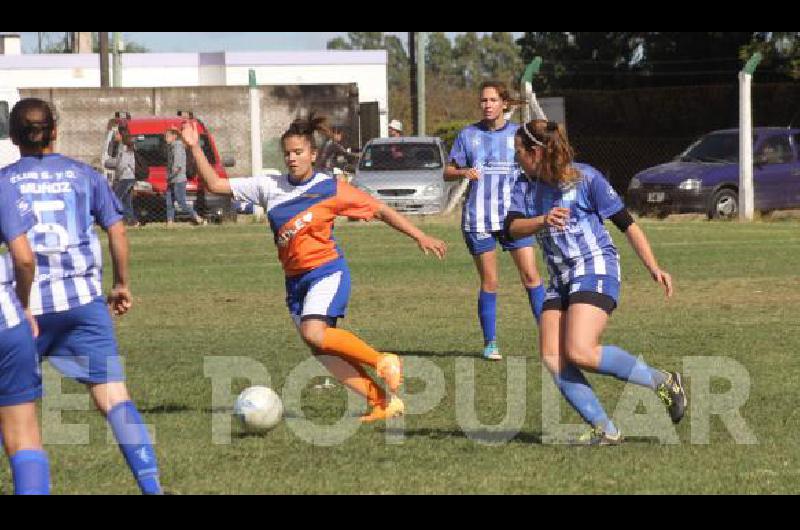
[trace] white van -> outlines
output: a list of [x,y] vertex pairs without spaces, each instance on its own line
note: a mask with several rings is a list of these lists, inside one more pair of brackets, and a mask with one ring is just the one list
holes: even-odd
[[0,168],[17,161],[20,157],[18,148],[12,144],[9,134],[10,130],[10,111],[20,98],[17,88],[6,88],[0,87]]

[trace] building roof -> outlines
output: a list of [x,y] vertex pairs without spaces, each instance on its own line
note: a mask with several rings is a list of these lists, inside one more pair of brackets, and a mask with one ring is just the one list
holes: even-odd
[[[122,67],[174,67],[225,66],[229,67],[244,66],[278,66],[347,65],[370,64],[387,65],[387,50],[325,50],[323,51],[281,51],[247,52],[179,53],[121,53]],[[0,55],[0,69],[99,68],[98,54],[36,54]]]

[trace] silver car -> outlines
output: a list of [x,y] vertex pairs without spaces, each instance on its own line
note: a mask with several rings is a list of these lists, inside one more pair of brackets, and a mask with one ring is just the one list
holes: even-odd
[[443,181],[444,163],[446,159],[442,141],[436,137],[396,137],[394,138],[377,138],[369,141],[364,148],[352,182],[356,186],[401,212],[411,214],[435,214],[443,211],[454,188],[453,183]]

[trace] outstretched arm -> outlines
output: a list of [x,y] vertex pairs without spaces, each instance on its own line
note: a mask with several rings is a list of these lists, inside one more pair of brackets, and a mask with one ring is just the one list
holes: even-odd
[[376,212],[375,217],[400,232],[410,237],[416,241],[419,247],[426,255],[432,251],[439,259],[443,259],[446,253],[446,243],[438,239],[428,236],[406,218],[386,204],[381,204],[380,209]]
[[228,180],[219,177],[206,158],[199,143],[199,134],[197,130],[197,123],[193,121],[187,121],[181,126],[180,135],[182,140],[187,147],[191,150],[196,162],[198,174],[204,185],[207,190],[212,193],[226,195],[231,195],[233,194]]
[[109,248],[113,269],[113,285],[112,290],[107,299],[108,304],[114,315],[124,315],[132,306],[132,298],[129,286],[129,250],[127,237],[123,221],[118,221],[106,229],[109,242]]
[[25,312],[26,317],[32,328],[34,337],[38,336],[38,326],[35,319],[31,313],[29,307],[30,292],[35,272],[35,258],[26,235],[24,233],[7,243],[14,269],[15,285],[16,294]]
[[673,295],[673,288],[671,275],[665,271],[661,270],[652,251],[648,241],[644,233],[638,225],[634,223],[627,228],[625,234],[632,247],[638,256],[650,273],[654,281],[660,284],[664,287],[667,299]]

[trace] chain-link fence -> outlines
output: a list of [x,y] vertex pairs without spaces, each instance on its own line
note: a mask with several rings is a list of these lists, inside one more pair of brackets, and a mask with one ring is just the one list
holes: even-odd
[[[537,98],[561,99],[563,120],[578,161],[593,165],[603,172],[618,192],[625,193],[632,177],[644,169],[672,161],[702,135],[711,131],[739,127],[739,94],[737,73],[733,70],[728,84],[637,88],[610,90],[591,89],[548,90],[535,75],[532,82]],[[449,57],[441,56],[431,65],[430,42],[424,77],[425,133],[441,137],[449,148],[460,128],[481,119],[479,88],[482,81],[492,79],[505,83],[514,99],[523,100],[520,83],[524,67],[520,62],[511,61],[516,68],[502,68],[478,62],[479,68],[452,72],[441,66],[464,63],[464,49],[457,57],[455,47]],[[799,113],[800,87],[797,83],[757,83],[752,90],[753,124],[759,126],[787,127]],[[410,69],[406,68],[398,75],[390,75],[389,118],[401,120],[406,126],[407,134],[414,134],[413,92],[417,89]],[[522,114],[518,105],[509,116],[513,122],[522,123]],[[562,121],[561,117],[548,113],[549,118]],[[485,56],[484,50],[479,50],[475,56]]]
[[[549,118],[564,122],[579,161],[593,165],[602,171],[619,192],[623,192],[634,175],[645,168],[670,161],[688,147],[704,128],[699,126],[697,131],[677,130],[673,127],[649,131],[643,135],[635,126],[627,126],[616,121],[606,121],[604,127],[598,112],[597,122],[583,112],[575,112],[577,104],[583,107],[589,105],[585,97],[577,103],[573,94],[538,93],[538,99],[558,100],[559,110],[551,112],[547,109]],[[426,134],[441,137],[448,152],[460,128],[481,119],[479,96],[480,80],[472,86],[465,86],[463,76],[444,75],[428,69],[425,74],[425,92]],[[400,120],[409,135],[414,134],[410,87],[400,87],[389,95],[390,103],[389,114],[391,118]],[[500,79],[507,85],[513,99],[520,99],[519,77]],[[521,106],[514,106],[509,117],[513,122],[522,123],[523,115]],[[630,110],[618,105],[617,110],[605,108],[605,113],[630,114]],[[682,95],[676,93],[676,97],[693,97],[691,88]],[[608,103],[599,97],[595,100],[598,108]],[[647,119],[643,116],[631,117],[632,120]],[[709,131],[720,123],[709,124]],[[628,94],[634,102],[637,94]]]
[[[235,177],[284,170],[279,138],[293,119],[313,111],[327,115],[343,136],[334,140],[344,148],[326,170],[342,170],[349,176],[383,166],[384,191],[389,180],[397,190],[380,196],[400,207],[407,198],[408,212],[430,212],[422,203],[436,194],[446,203],[451,194],[450,185],[438,179],[418,178],[412,183],[414,173],[443,172],[453,140],[460,129],[481,119],[479,85],[490,77],[507,84],[513,98],[521,99],[520,81],[525,64],[518,55],[503,55],[509,44],[507,37],[460,42],[448,49],[441,37],[431,37],[428,46],[422,100],[425,110],[424,131],[417,130],[413,102],[416,90],[409,59],[388,50],[388,109],[372,107],[371,126],[365,128],[365,102],[360,102],[357,84],[258,86],[254,99],[247,86],[213,87],[89,89],[22,89],[22,96],[37,96],[52,102],[60,115],[58,150],[104,171],[112,181],[117,178],[116,171],[105,166],[109,158],[115,158],[118,151],[108,122],[117,112],[126,117],[126,129],[134,136],[138,167],[133,194],[141,220],[163,220],[166,216],[166,169],[167,149],[163,134],[170,123],[178,123],[177,110],[190,111],[206,125],[206,152],[220,172]],[[690,86],[612,90],[582,89],[550,90],[534,76],[533,87],[538,99],[558,99],[560,111],[547,116],[564,122],[578,159],[599,168],[619,192],[625,192],[631,178],[639,171],[672,160],[703,133],[738,125],[738,88],[734,75],[727,86]],[[369,158],[377,152],[357,158],[346,151],[359,152],[379,128],[374,125],[399,120],[406,138],[419,133],[440,139],[433,161],[421,154],[417,166],[408,163],[429,148],[411,149],[401,157],[388,160],[395,168]],[[787,126],[800,96],[798,84],[755,84],[753,88],[754,125]],[[210,207],[192,174],[187,183],[189,202],[209,218],[225,217],[216,206]],[[258,108],[258,131],[253,131],[253,100]],[[519,105],[509,118],[518,124],[523,120]],[[384,147],[389,156],[404,152],[405,147]]]
[[[198,182],[195,163],[180,142],[169,143],[166,133],[170,129],[179,127],[183,120],[193,117],[200,122],[201,144],[207,158],[219,174],[229,177],[249,176],[271,171],[282,171],[284,167],[279,138],[294,118],[308,115],[312,111],[324,115],[344,133],[345,141],[355,147],[358,137],[358,91],[354,84],[335,85],[288,85],[255,87],[253,99],[249,87],[95,88],[22,89],[21,97],[38,97],[51,103],[57,114],[59,131],[56,149],[61,153],[86,163],[105,175],[123,200],[132,210],[131,222],[167,221],[170,199],[175,220],[222,220],[235,218],[237,206],[228,199],[206,193]],[[121,185],[125,178],[117,168],[121,155],[127,148],[119,146],[129,134],[134,155],[133,185]],[[178,188],[168,185],[169,162],[174,160],[173,170],[185,156],[185,203]],[[254,137],[259,144],[252,157]],[[258,109],[251,108],[251,101],[257,101]],[[258,129],[256,135],[251,134],[253,125]],[[257,123],[253,124],[254,116],[260,116]]]

